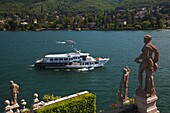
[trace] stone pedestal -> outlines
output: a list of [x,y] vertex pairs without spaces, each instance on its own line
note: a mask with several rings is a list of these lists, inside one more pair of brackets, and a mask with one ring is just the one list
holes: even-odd
[[135,103],[138,107],[138,112],[141,113],[161,113],[157,110],[156,103],[156,102],[158,98],[156,95],[146,98],[145,98],[135,95]]
[[130,102],[129,98],[125,99],[121,99],[117,100],[117,106],[120,107],[125,106],[130,104]]
[[125,99],[123,99],[122,104],[123,102],[123,106],[129,105],[130,103],[130,101],[128,97]]

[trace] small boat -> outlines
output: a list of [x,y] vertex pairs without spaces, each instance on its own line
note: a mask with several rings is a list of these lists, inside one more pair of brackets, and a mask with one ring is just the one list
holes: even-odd
[[56,41],[56,43],[61,44],[76,44],[76,42],[72,40],[66,40],[64,41]]
[[95,68],[99,67],[103,67],[105,63],[109,61],[109,58],[107,57],[100,57],[94,58],[88,53],[83,53],[74,48],[75,52],[68,53],[64,54],[51,54],[45,55],[45,57],[36,61],[35,64],[35,68],[53,68],[60,69],[58,68],[73,69],[80,69],[87,68],[89,70],[93,70]]
[[68,44],[76,44],[76,42],[72,40],[66,40],[65,42]]

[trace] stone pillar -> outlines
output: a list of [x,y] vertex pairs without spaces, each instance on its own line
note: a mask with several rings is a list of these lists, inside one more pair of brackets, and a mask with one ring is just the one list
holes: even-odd
[[31,113],[34,113],[34,109],[35,110],[43,106],[44,106],[45,103],[43,101],[39,102],[38,95],[36,92],[33,96],[34,100],[33,98],[32,110]]
[[8,100],[7,99],[4,103],[5,105],[5,109],[4,113],[13,113],[12,109],[11,111],[10,101]]
[[39,103],[38,95],[39,94],[35,93],[34,92],[33,99],[34,97],[32,107],[32,111],[34,111],[34,109],[38,107],[37,103]]
[[135,95],[135,103],[138,107],[138,112],[141,113],[160,113],[157,108],[156,106],[156,102],[158,98],[156,95],[149,97],[145,98],[137,95]]
[[19,108],[19,107],[18,103],[16,103],[10,106],[10,102],[11,101],[7,100],[5,102],[5,109],[4,113],[20,113]]
[[123,99],[123,106],[131,104],[130,103],[130,102],[129,98],[125,98],[127,99]]
[[21,101],[22,109],[25,109],[26,104],[27,104],[25,100],[26,99],[22,99]]
[[22,99],[21,101],[22,109],[19,111],[23,112],[30,111],[25,107],[27,103],[26,103],[25,99]]
[[20,113],[19,109],[20,105],[19,107],[18,103],[17,103],[13,105],[11,105],[11,109],[12,109],[14,113]]
[[130,101],[128,97],[124,99],[122,94],[120,94],[119,90],[117,93],[117,107],[120,107],[125,106],[130,104]]
[[11,101],[7,100],[5,102],[5,112],[3,113],[20,113],[19,108],[19,107],[18,103],[16,103],[10,106],[10,102]]

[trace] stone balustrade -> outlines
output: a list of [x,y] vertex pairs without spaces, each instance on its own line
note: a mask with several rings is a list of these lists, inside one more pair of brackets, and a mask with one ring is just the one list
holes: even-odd
[[77,97],[77,96],[89,93],[88,91],[84,91],[82,92],[81,92],[67,96],[61,98],[56,100],[51,101],[44,103],[43,101],[39,102],[38,98],[38,94],[36,92],[34,95],[34,101],[33,99],[34,103],[32,105],[32,113],[34,113],[34,111],[42,107],[49,106],[49,105],[57,103],[71,98]]
[[6,100],[4,104],[5,104],[5,109],[4,113],[20,113],[19,109],[20,105],[19,107],[18,103],[11,105],[10,106],[10,101],[8,100]]
[[[54,104],[65,100],[79,96],[85,94],[89,93],[88,91],[85,91],[81,92],[67,96],[61,98],[56,100],[50,101],[45,103],[44,101],[39,101],[38,96],[38,94],[36,93],[34,93],[33,98],[33,102],[31,106],[32,107],[31,109],[31,113],[34,113],[34,111],[40,108],[51,105],[52,104]],[[10,106],[10,102],[11,101],[7,100],[4,102],[5,106],[4,113],[18,113],[26,111],[30,111],[25,107],[27,103],[24,98],[23,100],[22,98],[21,103],[21,109],[20,107],[18,103],[11,105]],[[18,109],[20,108],[20,110]]]

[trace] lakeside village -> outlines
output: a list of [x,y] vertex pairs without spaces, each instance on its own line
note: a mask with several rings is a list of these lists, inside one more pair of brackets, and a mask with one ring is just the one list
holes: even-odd
[[142,29],[140,30],[149,29],[169,29],[170,27],[170,8],[169,8],[162,6],[153,6],[148,8],[146,7],[135,9],[126,10],[122,8],[118,8],[113,12],[107,12],[92,14],[77,14],[73,15],[61,14],[57,11],[54,11],[50,13],[45,13],[43,12],[43,8],[40,8],[40,15],[24,14],[3,14],[0,21],[0,30],[22,31],[22,30],[26,31],[30,31],[51,30],[135,30]]

